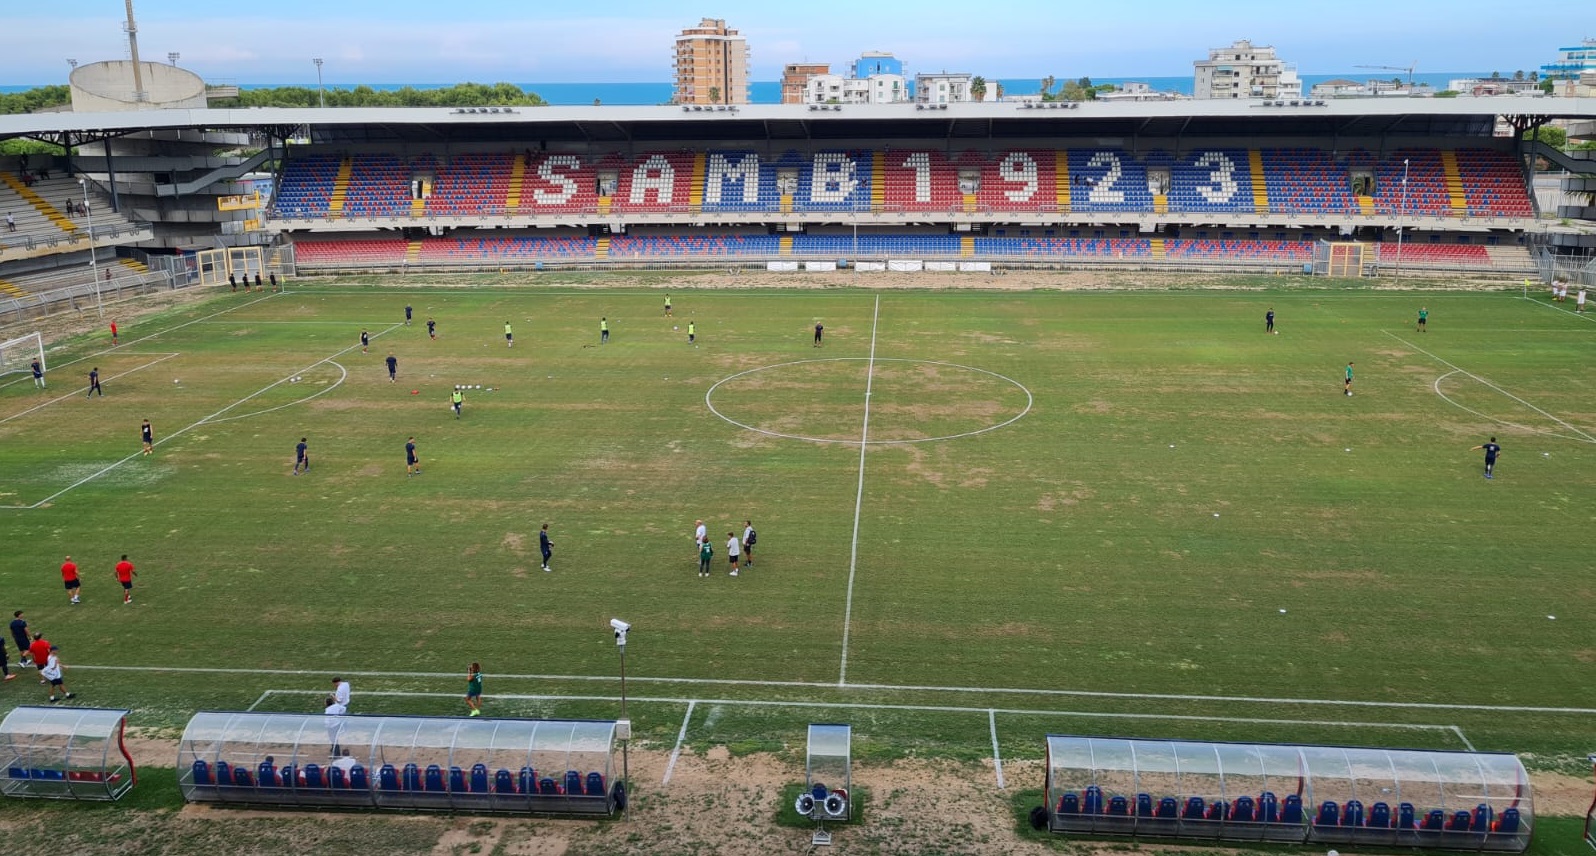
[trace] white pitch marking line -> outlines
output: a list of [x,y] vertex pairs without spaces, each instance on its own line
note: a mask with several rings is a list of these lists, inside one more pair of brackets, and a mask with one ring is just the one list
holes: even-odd
[[246,708],[246,712],[250,712],[254,710],[267,699],[267,697],[274,693],[276,691],[268,689],[262,692],[260,696],[250,705]]
[[[972,713],[988,712],[992,714],[1120,719],[1214,722],[1237,724],[1300,725],[1323,727],[1380,728],[1432,731],[1451,731],[1455,726],[1433,724],[1322,720],[1304,720],[1145,713],[1122,713],[953,706],[740,699],[693,699],[681,697],[641,697],[628,695],[628,702],[669,704],[674,705],[704,703],[708,705],[813,709],[882,710],[923,712]],[[491,697],[498,699],[525,701],[585,701],[620,702],[620,696],[596,695],[495,694]],[[456,692],[386,691],[362,690],[361,696],[432,698],[459,698]],[[272,689],[271,694],[324,696],[326,691],[307,689]]]
[[857,547],[862,506],[868,436],[870,401],[873,385],[873,371],[876,349],[880,297],[876,295],[874,305],[869,360],[867,364],[867,387],[865,393],[858,472],[858,480],[848,576],[839,678],[837,683],[840,687],[846,684],[848,652],[851,621],[851,607],[857,564],[858,551]]
[[1483,413],[1463,405],[1447,396],[1440,388],[1441,382],[1459,372],[1455,370],[1438,377],[1432,384],[1432,389],[1442,400],[1459,409],[1483,419],[1495,422],[1504,426],[1536,434],[1579,442],[1591,442],[1578,437],[1543,430],[1529,426],[1522,425]]
[[[290,375],[268,385],[200,420],[166,435],[152,445],[159,446],[195,428],[205,425],[225,413],[288,381]],[[141,456],[143,452],[137,452],[113,463],[26,508],[36,509],[49,503],[64,494],[115,469],[128,461]],[[331,362],[359,345],[352,345],[293,374],[301,374],[323,363]],[[395,324],[371,337],[376,338],[403,325]]]
[[[130,341],[124,345],[117,345],[92,354],[47,368],[47,373],[58,368],[88,361],[113,352],[160,336],[255,304],[275,295],[268,295],[263,297],[204,316]],[[3,389],[32,378],[24,378],[0,385],[0,389]]]
[[1464,734],[1460,727],[1454,725],[1450,728],[1464,744],[1468,751],[1472,752],[1476,751],[1475,747]]
[[[1454,711],[1596,715],[1596,708],[1494,705],[1456,703],[1394,702],[1280,697],[1212,696],[1188,694],[1121,693],[1100,691],[991,687],[973,687],[852,683],[843,688],[852,691],[888,691],[1096,698],[1100,699],[1246,703],[1251,704],[1379,708],[1413,710],[1450,710]],[[326,669],[262,669],[218,667],[138,666],[73,664],[73,668],[83,670],[272,676],[326,676]],[[682,685],[702,685],[832,689],[838,688],[834,682],[629,676],[631,682]],[[613,675],[495,674],[495,680],[513,680],[590,682],[615,680]],[[455,678],[457,673],[341,670],[341,674],[362,677],[417,678]]]
[[1589,322],[1596,322],[1596,317],[1582,313],[1575,312],[1549,303],[1541,303],[1537,298],[1530,298],[1526,295],[1520,295],[1518,299],[1530,301],[1536,305],[1574,317]]
[[[85,393],[89,387],[85,386],[74,390],[66,394],[42,403],[23,411],[0,419],[0,424],[19,418],[45,407]],[[159,356],[160,358],[112,376],[105,377],[103,381],[112,381],[181,355],[180,353],[167,353],[162,355],[152,354],[141,354],[141,356]]]
[[678,735],[676,742],[668,761],[662,781],[662,785],[668,784],[672,776],[674,768],[679,756],[696,702],[689,701]]
[[1383,331],[1390,337],[1475,380],[1520,403],[1584,438],[1589,442],[1596,442],[1596,437],[1543,410],[1487,380],[1456,365],[1387,331]]
[[998,789],[1006,789],[1005,781],[999,749],[999,745],[995,719],[996,710],[988,708],[988,713],[997,785]]
[[335,390],[344,383],[347,378],[347,369],[337,362],[329,361],[331,365],[338,368],[341,373],[340,378],[328,386],[306,397],[267,409],[211,420],[209,424],[214,424],[251,418],[296,406],[315,399]]

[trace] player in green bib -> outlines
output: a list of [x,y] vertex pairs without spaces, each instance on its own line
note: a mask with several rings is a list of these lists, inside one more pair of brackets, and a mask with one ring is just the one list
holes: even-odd
[[465,700],[469,710],[469,716],[481,716],[480,698],[482,693],[482,683],[483,677],[479,662],[472,662],[469,667]]
[[1345,368],[1344,387],[1344,392],[1346,396],[1352,396],[1352,385],[1354,377],[1353,363],[1349,362]]
[[601,317],[600,329],[601,335],[601,344],[607,343],[609,336],[609,329],[607,321],[607,317]]
[[699,577],[710,577],[710,567],[714,552],[711,543],[706,539],[701,542],[700,549],[700,554]]
[[1418,313],[1417,325],[1416,332],[1427,332],[1427,317],[1428,313],[1426,308],[1421,307]]
[[452,407],[458,420],[460,418],[463,400],[463,393],[458,387],[452,392],[451,399]]

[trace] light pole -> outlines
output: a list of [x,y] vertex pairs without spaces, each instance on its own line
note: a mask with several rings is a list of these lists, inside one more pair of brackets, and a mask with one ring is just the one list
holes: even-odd
[[625,678],[626,645],[627,633],[632,625],[618,618],[612,618],[609,623],[613,631],[619,653],[620,670],[621,715],[617,725],[618,735],[622,741],[623,756],[622,793],[629,795],[629,745],[631,734],[631,724],[627,714],[627,702]]
[[66,61],[73,70],[77,69],[78,64],[77,60],[73,58],[67,58]]
[[103,318],[103,306],[97,269],[96,247],[91,209],[89,205],[88,181],[84,178],[79,178],[78,182],[83,191],[84,211],[87,221],[90,253],[89,262],[91,277],[96,296],[97,314]]
[[317,57],[312,59],[317,69],[319,104],[320,108],[325,108],[325,99],[322,78],[322,74],[323,58]]
[[178,51],[168,52],[167,56],[171,65],[176,67],[181,55]]
[[1397,226],[1398,234],[1396,267],[1394,274],[1394,284],[1399,284],[1400,280],[1401,266],[1405,229],[1405,220],[1409,173],[1409,160],[1404,158],[1404,170],[1402,182],[1398,222]]

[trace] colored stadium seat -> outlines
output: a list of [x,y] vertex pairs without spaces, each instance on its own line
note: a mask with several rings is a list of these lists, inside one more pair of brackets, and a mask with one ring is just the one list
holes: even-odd
[[1130,805],[1129,801],[1125,796],[1119,795],[1115,795],[1108,800],[1106,811],[1105,813],[1110,816],[1121,817],[1128,817],[1130,813]]
[[425,768],[423,780],[425,792],[446,792],[446,788],[443,770],[439,765],[433,764]]
[[1087,814],[1101,814],[1103,810],[1103,798],[1101,788],[1096,785],[1090,785],[1083,790],[1082,811]]
[[1199,820],[1205,818],[1205,812],[1206,804],[1204,798],[1197,796],[1187,797],[1184,808],[1181,814],[1181,820]]
[[393,765],[385,763],[379,768],[378,785],[379,790],[392,792],[400,790],[400,784],[397,772]]
[[1257,819],[1256,804],[1251,796],[1238,796],[1234,802],[1228,819],[1234,822],[1245,823],[1252,823]]
[[473,766],[470,771],[469,785],[471,793],[487,793],[489,789],[489,773],[485,764],[478,763]]
[[1370,807],[1366,824],[1369,828],[1389,829],[1392,825],[1392,819],[1389,805],[1384,802],[1376,802]]
[[595,771],[588,774],[586,778],[586,790],[585,792],[587,796],[604,796],[606,793],[604,780],[604,776],[600,773]]
[[1335,801],[1327,800],[1321,804],[1313,822],[1315,826],[1334,826],[1339,825],[1340,806]]
[[1080,803],[1079,796],[1072,792],[1067,792],[1061,796],[1057,810],[1057,814],[1076,815],[1080,813]]
[[508,769],[499,769],[494,775],[494,792],[500,794],[512,794],[517,793],[514,777]]
[[404,767],[402,773],[402,785],[404,790],[411,791],[422,791],[422,781],[420,771],[418,765],[414,763],[407,763]]

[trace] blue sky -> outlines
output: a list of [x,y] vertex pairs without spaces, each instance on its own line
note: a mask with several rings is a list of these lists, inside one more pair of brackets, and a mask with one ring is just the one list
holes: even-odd
[[[276,0],[250,5],[191,0],[143,0],[138,5],[141,58],[164,62],[168,51],[181,52],[180,64],[214,81],[315,83],[314,55],[324,57],[327,82],[452,82],[461,80],[531,82],[669,81],[673,33],[705,16],[724,17],[750,40],[754,79],[776,79],[787,61],[828,62],[838,70],[864,50],[895,52],[914,71],[967,71],[992,78],[1189,76],[1193,60],[1240,37],[1271,45],[1305,74],[1348,72],[1360,64],[1405,66],[1416,61],[1420,72],[1532,70],[1583,35],[1596,35],[1596,4],[1588,0],[1546,0],[1521,6],[1476,0],[1358,0],[1212,3],[1171,0],[1084,3],[1059,0],[860,2],[853,0],[748,3],[609,0],[601,3],[485,0],[449,3],[415,0]],[[0,84],[64,83],[69,56],[83,62],[126,57],[121,0],[80,0],[59,5],[9,1],[0,16]]]

